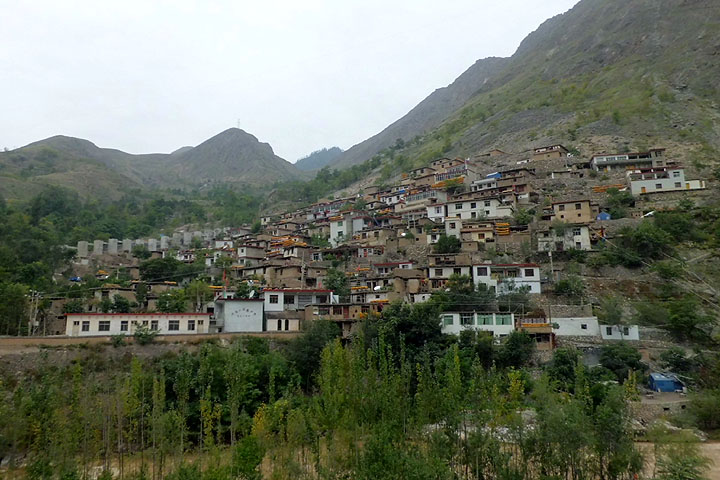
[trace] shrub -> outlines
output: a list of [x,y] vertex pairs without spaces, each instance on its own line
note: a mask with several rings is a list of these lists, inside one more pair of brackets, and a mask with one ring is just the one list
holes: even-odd
[[125,339],[125,335],[123,334],[118,334],[116,335],[112,335],[111,338],[111,342],[112,346],[116,348],[121,347],[126,345]]
[[154,330],[151,330],[147,327],[142,325],[137,327],[133,335],[136,343],[142,346],[147,345],[153,343],[156,336],[157,336],[158,332]]

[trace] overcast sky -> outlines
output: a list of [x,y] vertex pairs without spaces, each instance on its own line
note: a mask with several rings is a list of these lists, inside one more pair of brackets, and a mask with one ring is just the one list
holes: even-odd
[[569,10],[578,0],[405,0],[283,0],[211,0],[37,1],[0,0],[0,99],[0,147],[15,148],[59,133],[84,138],[97,144],[134,153],[169,152],[185,145],[195,145],[227,128],[238,126],[271,144],[278,155],[293,161],[321,147],[336,145],[346,149],[376,133],[400,117],[438,87],[446,86],[479,58],[511,55],[524,37],[549,17]]

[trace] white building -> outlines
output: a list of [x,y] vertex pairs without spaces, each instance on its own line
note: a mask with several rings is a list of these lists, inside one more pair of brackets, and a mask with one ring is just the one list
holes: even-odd
[[444,222],[446,215],[446,204],[442,203],[438,204],[434,204],[426,206],[427,213],[427,217],[436,223],[440,223]]
[[215,300],[215,325],[218,332],[226,332],[230,333],[241,332],[260,332],[264,331],[264,313],[263,309],[264,303],[262,299],[229,299],[219,298]]
[[512,216],[514,211],[514,205],[510,202],[504,202],[495,196],[490,198],[470,199],[466,200],[456,199],[450,199],[447,205],[447,217],[458,217],[465,220],[469,219],[492,218],[502,218]]
[[458,335],[464,330],[488,331],[497,337],[502,337],[508,335],[515,330],[514,314],[510,313],[489,313],[467,312],[446,312],[441,315],[441,333]]
[[351,239],[353,232],[353,228],[352,221],[349,215],[341,216],[329,218],[330,228],[330,242],[333,247],[335,247]]
[[210,318],[210,313],[177,313],[173,314],[159,313],[79,313],[79,314],[66,314],[66,335],[75,337],[92,336],[127,335],[133,335],[138,327],[145,327],[163,335],[208,333]]
[[617,154],[604,154],[594,155],[591,159],[591,167],[597,171],[604,171],[623,170],[647,167],[661,167],[666,164],[664,156],[665,149],[653,149],[644,152]]
[[583,336],[600,337],[600,327],[597,317],[552,317],[551,322],[554,326],[553,332],[557,336]]
[[495,291],[499,294],[508,293],[518,288],[524,287],[528,287],[530,293],[537,294],[541,294],[540,266],[536,264],[477,264],[472,266],[472,276],[476,285],[481,283],[487,286],[491,291]]
[[650,168],[630,170],[627,174],[632,195],[638,195],[650,193],[666,192],[703,189],[706,188],[705,181],[699,180],[686,180],[683,167],[659,167],[655,168]]
[[538,252],[556,252],[570,250],[591,250],[591,244],[589,227],[586,225],[568,225],[560,235],[553,227],[538,233]]
[[265,289],[263,293],[266,312],[277,312],[289,310],[304,310],[307,305],[313,305],[333,303],[334,297],[331,290],[321,289]]
[[600,334],[603,340],[640,341],[639,329],[637,325],[626,326],[608,325],[600,325]]

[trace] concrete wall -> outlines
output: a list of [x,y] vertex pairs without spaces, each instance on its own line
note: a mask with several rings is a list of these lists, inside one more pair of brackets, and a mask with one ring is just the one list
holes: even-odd
[[223,332],[260,332],[264,330],[263,307],[263,300],[227,300],[222,302],[216,302],[216,306],[220,307],[216,313],[218,320],[218,325],[222,324]]
[[[203,333],[208,333],[210,314],[178,313],[180,314],[68,314],[66,321],[66,335],[78,337],[105,335],[132,335],[140,325],[156,330],[160,333],[168,335]],[[109,330],[100,330],[100,322],[109,322]],[[178,322],[178,330],[169,330],[170,322]],[[194,327],[191,331],[189,322],[194,322]],[[157,328],[153,328],[153,322],[157,322]]]
[[[600,333],[603,340],[611,340],[634,341],[639,341],[640,339],[638,326],[635,325],[617,328],[619,326],[611,325],[600,325]],[[619,329],[622,328],[622,331]]]
[[557,328],[554,329],[554,333],[558,336],[600,336],[600,329],[597,317],[553,317],[551,320],[552,323],[557,324]]

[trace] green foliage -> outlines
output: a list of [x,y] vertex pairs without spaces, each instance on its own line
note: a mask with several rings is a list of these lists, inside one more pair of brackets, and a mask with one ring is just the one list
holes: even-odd
[[628,190],[620,191],[615,188],[607,189],[607,198],[608,212],[613,219],[619,219],[627,216],[627,208],[635,206],[635,200],[632,194]]
[[581,354],[573,348],[558,348],[553,353],[552,360],[547,370],[549,378],[557,384],[559,388],[565,391],[572,392],[574,389],[576,381],[576,371],[580,362]]
[[63,306],[63,310],[62,308],[63,313],[83,313],[85,310],[85,305],[83,299],[73,299],[66,302]]
[[691,401],[689,407],[690,414],[693,416],[698,426],[704,429],[715,430],[720,428],[720,389],[717,388],[691,394]]
[[577,299],[582,297],[585,292],[585,285],[582,279],[576,275],[568,275],[567,277],[558,281],[555,286],[554,291],[557,295],[561,295]]
[[158,333],[157,331],[149,329],[147,326],[139,325],[135,328],[133,336],[135,341],[138,345],[144,346],[153,343]]
[[111,335],[111,342],[112,346],[116,348],[121,347],[126,345],[125,336],[124,334],[119,334],[115,335]]
[[502,366],[508,368],[522,368],[530,363],[536,347],[536,341],[525,332],[512,331],[506,338],[497,356],[497,363]]
[[681,442],[683,443],[667,444],[662,447],[656,460],[656,467],[657,473],[655,477],[658,480],[707,480],[706,474],[712,462],[707,458],[702,455],[698,447],[697,442]]
[[461,248],[461,242],[457,237],[453,236],[449,236],[443,233],[439,237],[437,242],[434,247],[434,252],[440,254],[448,254],[459,253]]
[[129,313],[131,309],[131,305],[129,300],[119,295],[114,295],[112,305],[109,310],[113,313]]
[[258,468],[266,452],[254,436],[250,435],[242,438],[233,450],[232,459],[232,474],[248,480],[260,480],[262,475]]
[[324,283],[326,289],[332,290],[334,294],[339,296],[342,298],[350,295],[349,281],[344,271],[333,268],[328,269]]
[[133,247],[131,252],[133,256],[142,260],[146,260],[150,258],[152,254],[145,245],[140,244]]
[[191,265],[187,265],[171,257],[147,260],[139,264],[140,277],[146,282],[167,281],[165,280],[178,281],[183,277],[201,273],[200,269]]
[[331,341],[339,336],[341,332],[337,324],[328,320],[316,320],[310,324],[310,327],[299,337],[293,340],[288,344],[287,351],[288,358],[299,374],[302,380],[304,386],[308,387],[311,383],[320,363],[320,354],[325,346]]
[[635,348],[623,343],[616,343],[614,344],[604,345],[601,349],[601,353],[600,362],[603,367],[613,372],[616,378],[620,382],[624,382],[628,377],[630,371],[643,373],[648,367],[641,362],[641,355]]
[[185,292],[180,289],[174,289],[167,291],[160,294],[156,302],[156,307],[159,312],[166,313],[183,313],[187,312],[188,299]]
[[520,225],[528,225],[533,221],[534,217],[534,212],[527,210],[528,209],[519,208],[513,213],[513,217],[515,224]]

